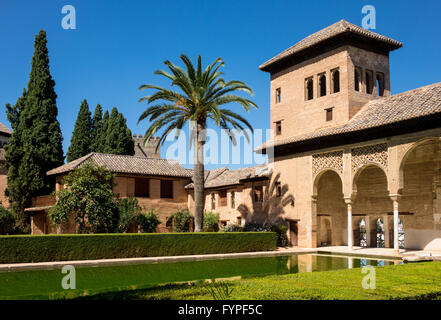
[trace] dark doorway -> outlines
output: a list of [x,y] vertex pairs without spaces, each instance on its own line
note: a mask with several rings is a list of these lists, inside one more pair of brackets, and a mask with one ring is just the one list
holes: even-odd
[[290,242],[290,245],[293,246],[298,246],[298,226],[297,221],[289,221]]

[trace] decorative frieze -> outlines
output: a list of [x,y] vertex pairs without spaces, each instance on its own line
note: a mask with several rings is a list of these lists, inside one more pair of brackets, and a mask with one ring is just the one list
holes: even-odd
[[313,177],[324,169],[333,169],[342,175],[343,169],[343,151],[334,151],[330,152],[317,154],[312,155],[312,159]]
[[368,164],[373,163],[378,165],[387,170],[388,162],[388,149],[386,143],[379,144],[366,146],[355,148],[351,150],[351,162],[352,172],[354,173],[360,168]]

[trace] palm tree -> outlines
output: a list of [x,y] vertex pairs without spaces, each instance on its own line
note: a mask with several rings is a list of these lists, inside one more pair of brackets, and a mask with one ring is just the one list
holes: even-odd
[[219,69],[225,65],[220,57],[203,70],[201,56],[198,56],[196,69],[190,59],[185,54],[180,57],[185,66],[185,70],[167,60],[164,63],[172,73],[161,70],[156,71],[155,74],[163,76],[171,80],[171,87],[177,87],[178,91],[173,90],[154,85],[142,85],[139,90],[150,89],[156,90],[152,95],[141,98],[139,102],[147,101],[149,106],[141,115],[137,123],[148,118],[150,125],[146,132],[144,143],[148,143],[149,139],[153,137],[159,129],[164,129],[157,146],[163,143],[168,135],[175,130],[175,139],[184,125],[189,120],[191,129],[190,144],[194,144],[194,171],[193,175],[195,204],[195,232],[201,232],[205,199],[204,192],[204,145],[206,141],[206,134],[207,122],[210,118],[215,124],[228,132],[234,145],[236,141],[232,129],[243,130],[247,127],[253,132],[253,129],[248,121],[240,115],[226,108],[229,103],[237,103],[247,111],[252,107],[258,108],[256,104],[250,100],[234,94],[235,92],[242,91],[252,95],[252,90],[244,83],[240,81],[230,81],[226,82],[223,78],[223,74]]

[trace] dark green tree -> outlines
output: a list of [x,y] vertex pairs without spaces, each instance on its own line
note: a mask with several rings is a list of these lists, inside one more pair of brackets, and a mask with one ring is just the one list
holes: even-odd
[[7,104],[6,109],[7,118],[11,125],[12,130],[12,134],[4,148],[5,148],[5,155],[7,172],[7,178],[8,186],[5,193],[9,197],[11,209],[13,211],[18,228],[23,231],[27,231],[26,228],[30,223],[24,214],[24,210],[27,200],[24,195],[24,187],[20,181],[19,176],[19,170],[23,156],[22,132],[21,127],[18,126],[20,117],[20,112],[23,111],[26,94],[26,90],[23,88],[23,93],[14,106]]
[[80,107],[74,128],[73,135],[72,133],[71,142],[67,154],[67,161],[69,162],[79,158],[86,155],[92,151],[92,126],[91,113],[86,99],[84,99]]
[[109,113],[107,109],[104,113],[100,130],[96,139],[97,143],[97,145],[94,150],[95,152],[104,153],[106,148],[106,136],[109,123]]
[[98,152],[99,148],[99,138],[102,134],[103,118],[102,120],[103,115],[102,108],[100,104],[98,104],[95,109],[92,120],[91,145],[91,151],[94,152]]
[[117,108],[115,106],[111,112],[106,129],[104,149],[104,153],[116,154],[127,155],[134,155],[134,142],[132,138],[131,131],[127,128],[126,120],[122,114],[118,112]]
[[114,175],[103,167],[96,166],[89,162],[83,166],[73,171],[65,177],[63,183],[68,187],[57,193],[58,200],[56,205],[49,212],[49,216],[53,223],[60,224],[70,221],[76,222],[78,233],[103,233],[114,232],[117,230],[119,218],[118,207],[113,191],[114,180]]
[[7,105],[7,116],[11,124],[13,131],[10,143],[6,148],[6,160],[8,168],[8,196],[18,224],[23,231],[29,226],[23,212],[24,208],[30,205],[32,197],[49,193],[53,187],[53,179],[45,175],[47,171],[63,164],[64,160],[62,145],[62,137],[59,123],[57,119],[58,111],[56,103],[57,96],[54,89],[55,83],[50,73],[46,35],[45,31],[40,31],[35,38],[34,47],[34,54],[32,59],[30,76],[27,89],[14,107]]

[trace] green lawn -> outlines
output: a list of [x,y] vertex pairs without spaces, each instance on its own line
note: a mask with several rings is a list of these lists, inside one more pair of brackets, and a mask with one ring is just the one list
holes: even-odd
[[[367,274],[362,274],[360,268],[320,272],[279,275],[231,281],[228,286],[233,289],[230,299],[269,299],[280,300],[303,299],[360,299],[364,300],[371,299],[441,299],[441,262],[427,262],[421,263],[376,267],[376,289],[362,289],[362,279]],[[207,290],[211,284],[184,284],[164,285],[149,289],[115,292],[86,297],[88,299],[170,299],[174,300],[185,299],[213,299]]]

